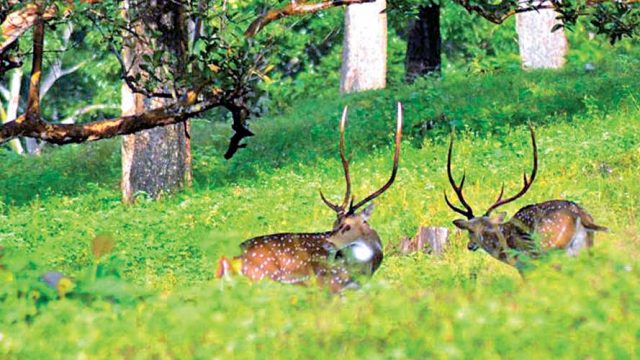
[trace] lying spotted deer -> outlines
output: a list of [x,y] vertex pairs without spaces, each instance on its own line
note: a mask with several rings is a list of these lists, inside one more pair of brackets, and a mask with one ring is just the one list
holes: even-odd
[[522,264],[518,258],[518,254],[524,254],[533,258],[539,256],[541,251],[554,248],[563,249],[570,255],[577,255],[580,249],[592,247],[595,231],[607,231],[607,228],[595,224],[590,214],[574,202],[562,200],[553,200],[523,207],[508,221],[504,221],[505,214],[490,216],[494,210],[523,196],[530,188],[535,178],[538,165],[538,156],[534,130],[530,127],[533,150],[533,169],[531,175],[523,174],[524,184],[522,189],[514,196],[504,199],[504,184],[495,203],[481,216],[475,216],[471,207],[463,197],[464,175],[458,185],[451,174],[451,161],[453,145],[453,136],[448,150],[447,167],[448,179],[464,209],[458,208],[450,202],[445,191],[445,201],[452,210],[465,216],[468,220],[458,219],[453,222],[456,227],[469,232],[470,240],[467,247],[474,252],[480,247],[497,259],[520,268]]
[[231,259],[223,257],[219,260],[216,276],[221,277],[226,274],[239,273],[254,281],[266,278],[284,283],[301,284],[305,285],[315,282],[322,286],[327,286],[334,292],[347,287],[357,286],[354,275],[372,275],[379,267],[384,257],[380,238],[368,222],[373,210],[372,203],[357,214],[357,210],[369,203],[386,191],[394,182],[397,172],[400,153],[403,119],[402,106],[398,102],[397,125],[395,140],[395,150],[391,175],[388,181],[380,188],[362,200],[354,204],[355,199],[351,195],[351,184],[348,161],[345,154],[345,140],[344,135],[347,118],[347,107],[343,112],[340,124],[340,140],[339,147],[346,185],[345,195],[341,204],[333,204],[320,192],[321,198],[326,205],[336,212],[337,218],[331,231],[316,233],[284,233],[261,236],[247,240],[241,244],[242,254]]

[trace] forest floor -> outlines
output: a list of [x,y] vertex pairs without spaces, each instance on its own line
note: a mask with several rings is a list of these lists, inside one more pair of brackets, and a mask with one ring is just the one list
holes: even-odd
[[[141,195],[134,206],[120,203],[118,141],[112,141],[53,149],[36,159],[0,152],[0,246],[6,248],[0,271],[0,358],[9,358],[339,358],[638,358],[640,354],[640,106],[638,60],[621,57],[597,64],[594,72],[571,66],[562,71],[510,71],[479,75],[451,74],[440,80],[427,80],[414,85],[329,100],[305,100],[283,115],[261,119],[251,127],[256,134],[231,161],[222,160],[229,124],[194,123],[194,188],[152,202]],[[213,278],[218,256],[239,254],[238,243],[264,233],[327,231],[335,216],[318,198],[320,188],[332,199],[339,199],[344,188],[337,148],[338,124],[342,106],[349,104],[348,147],[355,196],[362,197],[385,182],[390,173],[396,100],[405,105],[405,133],[398,179],[377,202],[371,222],[388,249],[381,267],[362,288],[334,296],[325,290],[263,282],[252,284],[241,278],[221,281]],[[480,210],[492,203],[504,181],[508,193],[521,187],[521,172],[531,169],[531,149],[527,126],[529,122],[536,128],[541,164],[536,181],[525,197],[505,207],[510,215],[526,204],[552,199],[568,199],[582,204],[609,233],[597,233],[594,250],[573,259],[557,252],[538,262],[523,280],[515,270],[482,252],[467,251],[467,236],[454,230],[451,221],[458,217],[444,203],[442,192],[449,189],[445,169],[447,145],[452,126],[456,128],[455,174],[467,173],[466,198]],[[447,226],[452,232],[451,245],[441,259],[421,253],[401,257],[392,248],[402,237],[414,235],[419,225]],[[57,270],[70,278],[64,299],[42,282],[42,274]],[[115,240],[115,251],[95,260],[90,242],[98,235]]]

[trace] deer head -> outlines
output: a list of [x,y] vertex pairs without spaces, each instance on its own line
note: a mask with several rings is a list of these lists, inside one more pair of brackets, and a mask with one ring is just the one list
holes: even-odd
[[447,164],[447,169],[448,179],[457,197],[463,208],[460,208],[452,204],[445,191],[444,195],[447,205],[454,211],[464,216],[467,219],[458,219],[453,222],[456,227],[469,232],[470,238],[468,245],[468,249],[474,251],[481,247],[494,256],[501,257],[500,252],[509,247],[509,241],[513,240],[503,229],[505,214],[492,215],[492,212],[501,206],[514,201],[522,196],[529,190],[536,176],[538,164],[538,156],[534,130],[530,125],[530,129],[533,151],[533,169],[529,177],[525,172],[523,175],[523,187],[519,192],[509,198],[504,198],[504,183],[497,199],[493,205],[491,205],[483,215],[479,216],[474,215],[473,209],[465,199],[463,193],[463,189],[466,177],[466,174],[463,175],[459,184],[454,180],[451,169],[451,162],[454,140],[452,135],[448,151]]

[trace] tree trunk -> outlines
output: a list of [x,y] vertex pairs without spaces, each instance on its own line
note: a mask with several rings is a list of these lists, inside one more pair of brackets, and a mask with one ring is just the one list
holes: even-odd
[[[563,27],[551,33],[552,28],[559,23],[556,19],[557,13],[551,9],[542,9],[537,11],[530,11],[516,14],[516,26],[522,65],[526,69],[549,68],[561,68],[566,62],[565,56],[568,51],[568,44]],[[535,2],[531,5],[536,6],[541,2]]]
[[[123,201],[134,202],[136,193],[144,193],[153,198],[158,198],[161,194],[191,185],[191,156],[189,132],[189,123],[178,124],[146,130],[133,135],[124,136],[122,143],[122,181]],[[133,61],[139,61],[142,54],[157,51],[169,52],[184,60],[188,40],[183,5],[172,0],[150,0],[134,3],[124,1],[127,11],[136,10],[144,19],[138,32],[144,34],[152,29],[156,31],[161,27],[163,35],[157,38],[145,37],[148,41],[140,41],[140,37],[131,37],[125,43],[123,50],[123,58],[133,71],[139,71],[139,66]],[[161,107],[167,104],[166,100],[145,98],[142,94],[134,94],[127,84],[122,85],[122,115],[137,114],[147,110]],[[174,74],[180,74],[186,61],[178,61],[169,65]],[[129,6],[138,6],[138,9],[133,9]],[[163,77],[159,71],[158,76]]]
[[405,66],[405,77],[407,82],[412,83],[417,77],[434,73],[439,73],[441,66],[441,45],[440,22],[440,6],[436,4],[430,4],[419,8],[418,18],[411,21],[408,28],[407,41],[407,48]]
[[382,88],[386,87],[387,34],[386,0],[378,0],[372,3],[349,5],[345,13],[345,28],[340,89],[341,93],[347,93]]
[[[19,105],[22,78],[23,74],[21,69],[15,69],[13,73],[11,78],[11,82],[9,90],[9,98],[7,99],[8,103],[6,115],[2,122],[7,122],[15,120],[17,116]],[[14,139],[9,142],[9,146],[16,152],[19,154],[23,154],[24,150],[21,143],[19,139]]]

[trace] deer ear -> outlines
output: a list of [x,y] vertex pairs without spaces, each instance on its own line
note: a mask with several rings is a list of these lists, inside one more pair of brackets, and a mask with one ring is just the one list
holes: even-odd
[[495,225],[501,224],[504,223],[505,217],[506,219],[507,213],[505,212],[500,212],[490,217],[490,222]]
[[464,230],[469,230],[469,222],[465,220],[461,219],[457,219],[453,221],[453,224],[458,228]]
[[370,218],[373,212],[374,207],[374,203],[372,203],[368,205],[360,214],[363,218],[367,222]]

